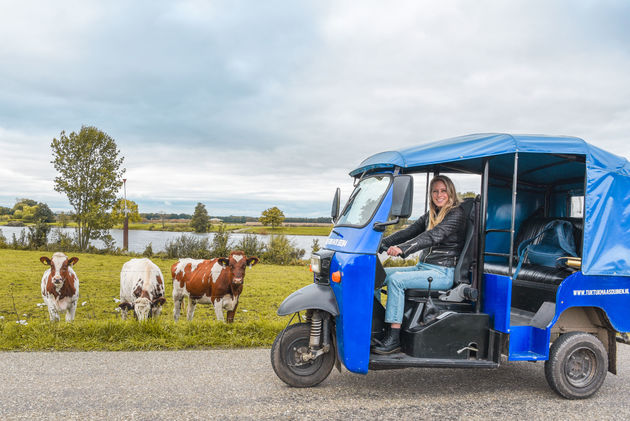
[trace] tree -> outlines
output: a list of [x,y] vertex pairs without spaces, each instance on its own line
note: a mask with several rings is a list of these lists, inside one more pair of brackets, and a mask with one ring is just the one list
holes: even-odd
[[273,208],[269,208],[262,212],[261,216],[258,220],[265,226],[271,225],[273,229],[281,225],[285,218],[284,213],[280,209],[276,207],[271,207]]
[[209,216],[205,206],[201,203],[198,203],[195,208],[190,224],[194,231],[198,233],[203,233],[208,231],[211,226]]
[[72,132],[69,136],[62,130],[59,139],[54,138],[51,144],[54,168],[58,171],[58,176],[54,180],[54,188],[56,192],[65,193],[70,204],[74,210],[74,217],[77,224],[77,241],[80,249],[85,250],[89,244],[89,240],[100,238],[107,234],[107,230],[113,226],[113,221],[108,212],[112,207],[116,199],[116,194],[122,185],[122,177],[125,171],[121,166],[124,159],[117,148],[115,140],[105,133],[94,127],[82,126],[79,133]]
[[[125,216],[125,199],[121,198],[116,201],[113,207],[111,214],[112,219],[114,224],[119,224],[124,222]],[[130,200],[126,200],[127,204],[127,210],[130,223],[131,222],[140,222],[142,219],[138,211],[138,205],[134,202]]]
[[55,218],[53,213],[46,203],[39,203],[34,213],[33,218],[34,222],[43,222],[47,223],[54,222]]

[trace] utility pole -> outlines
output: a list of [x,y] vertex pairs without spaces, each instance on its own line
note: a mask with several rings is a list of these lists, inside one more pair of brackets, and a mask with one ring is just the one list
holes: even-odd
[[126,251],[128,250],[128,211],[126,193],[126,179],[123,179],[124,193],[124,206],[125,204],[124,213],[125,217],[124,221],[123,236],[123,250]]

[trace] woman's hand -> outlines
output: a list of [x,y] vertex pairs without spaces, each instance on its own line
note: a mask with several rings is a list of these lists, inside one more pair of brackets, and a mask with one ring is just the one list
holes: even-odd
[[387,253],[388,255],[393,256],[399,256],[401,253],[402,255],[402,250],[398,247],[396,246],[392,246],[388,248]]

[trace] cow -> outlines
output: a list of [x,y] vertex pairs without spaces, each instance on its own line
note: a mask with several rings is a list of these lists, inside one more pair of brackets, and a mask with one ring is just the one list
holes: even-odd
[[166,300],[164,296],[165,292],[162,271],[149,258],[134,258],[125,263],[122,268],[120,276],[120,305],[122,319],[126,319],[128,309],[133,309],[136,317],[140,321],[145,320],[150,317],[156,317],[160,314],[162,307]]
[[232,324],[243,285],[246,267],[252,267],[260,260],[256,257],[247,257],[243,251],[238,250],[231,252],[228,258],[221,257],[210,260],[182,259],[172,265],[171,270],[173,284],[174,318],[176,322],[179,318],[182,300],[187,295],[189,303],[187,319],[192,320],[196,304],[213,304],[217,320],[224,321],[223,310],[227,310],[227,322]]
[[68,258],[63,252],[55,252],[51,258],[44,256],[40,257],[40,262],[51,267],[44,272],[41,281],[41,292],[44,302],[46,303],[51,321],[60,321],[60,312],[65,312],[66,323],[74,320],[77,303],[79,295],[79,279],[72,267],[80,260],[76,257]]

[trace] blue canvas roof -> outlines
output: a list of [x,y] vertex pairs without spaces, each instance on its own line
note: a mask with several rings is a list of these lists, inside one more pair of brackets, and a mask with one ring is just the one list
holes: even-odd
[[[585,275],[609,275],[630,276],[630,193],[630,164],[627,159],[610,153],[592,145],[577,137],[491,133],[487,134],[475,134],[447,139],[395,151],[387,151],[370,156],[349,174],[353,177],[366,172],[399,168],[404,172],[426,169],[436,165],[461,171],[471,171],[477,173],[481,172],[483,157],[494,157],[497,163],[494,173],[511,177],[513,169],[512,162],[514,153],[519,152],[519,181],[543,182],[573,177],[583,177],[586,168],[584,235],[582,262],[582,270]],[[577,156],[584,156],[581,160],[569,159]]]
[[364,171],[399,167],[403,169],[416,168],[449,162],[466,161],[505,154],[524,153],[582,155],[586,156],[593,166],[600,168],[607,168],[614,170],[630,171],[629,163],[625,158],[619,157],[587,143],[582,138],[563,136],[529,135],[518,135],[495,133],[488,134],[474,134],[441,140],[395,151],[387,151],[373,155],[364,160],[358,167],[350,172],[351,176],[359,175]]

